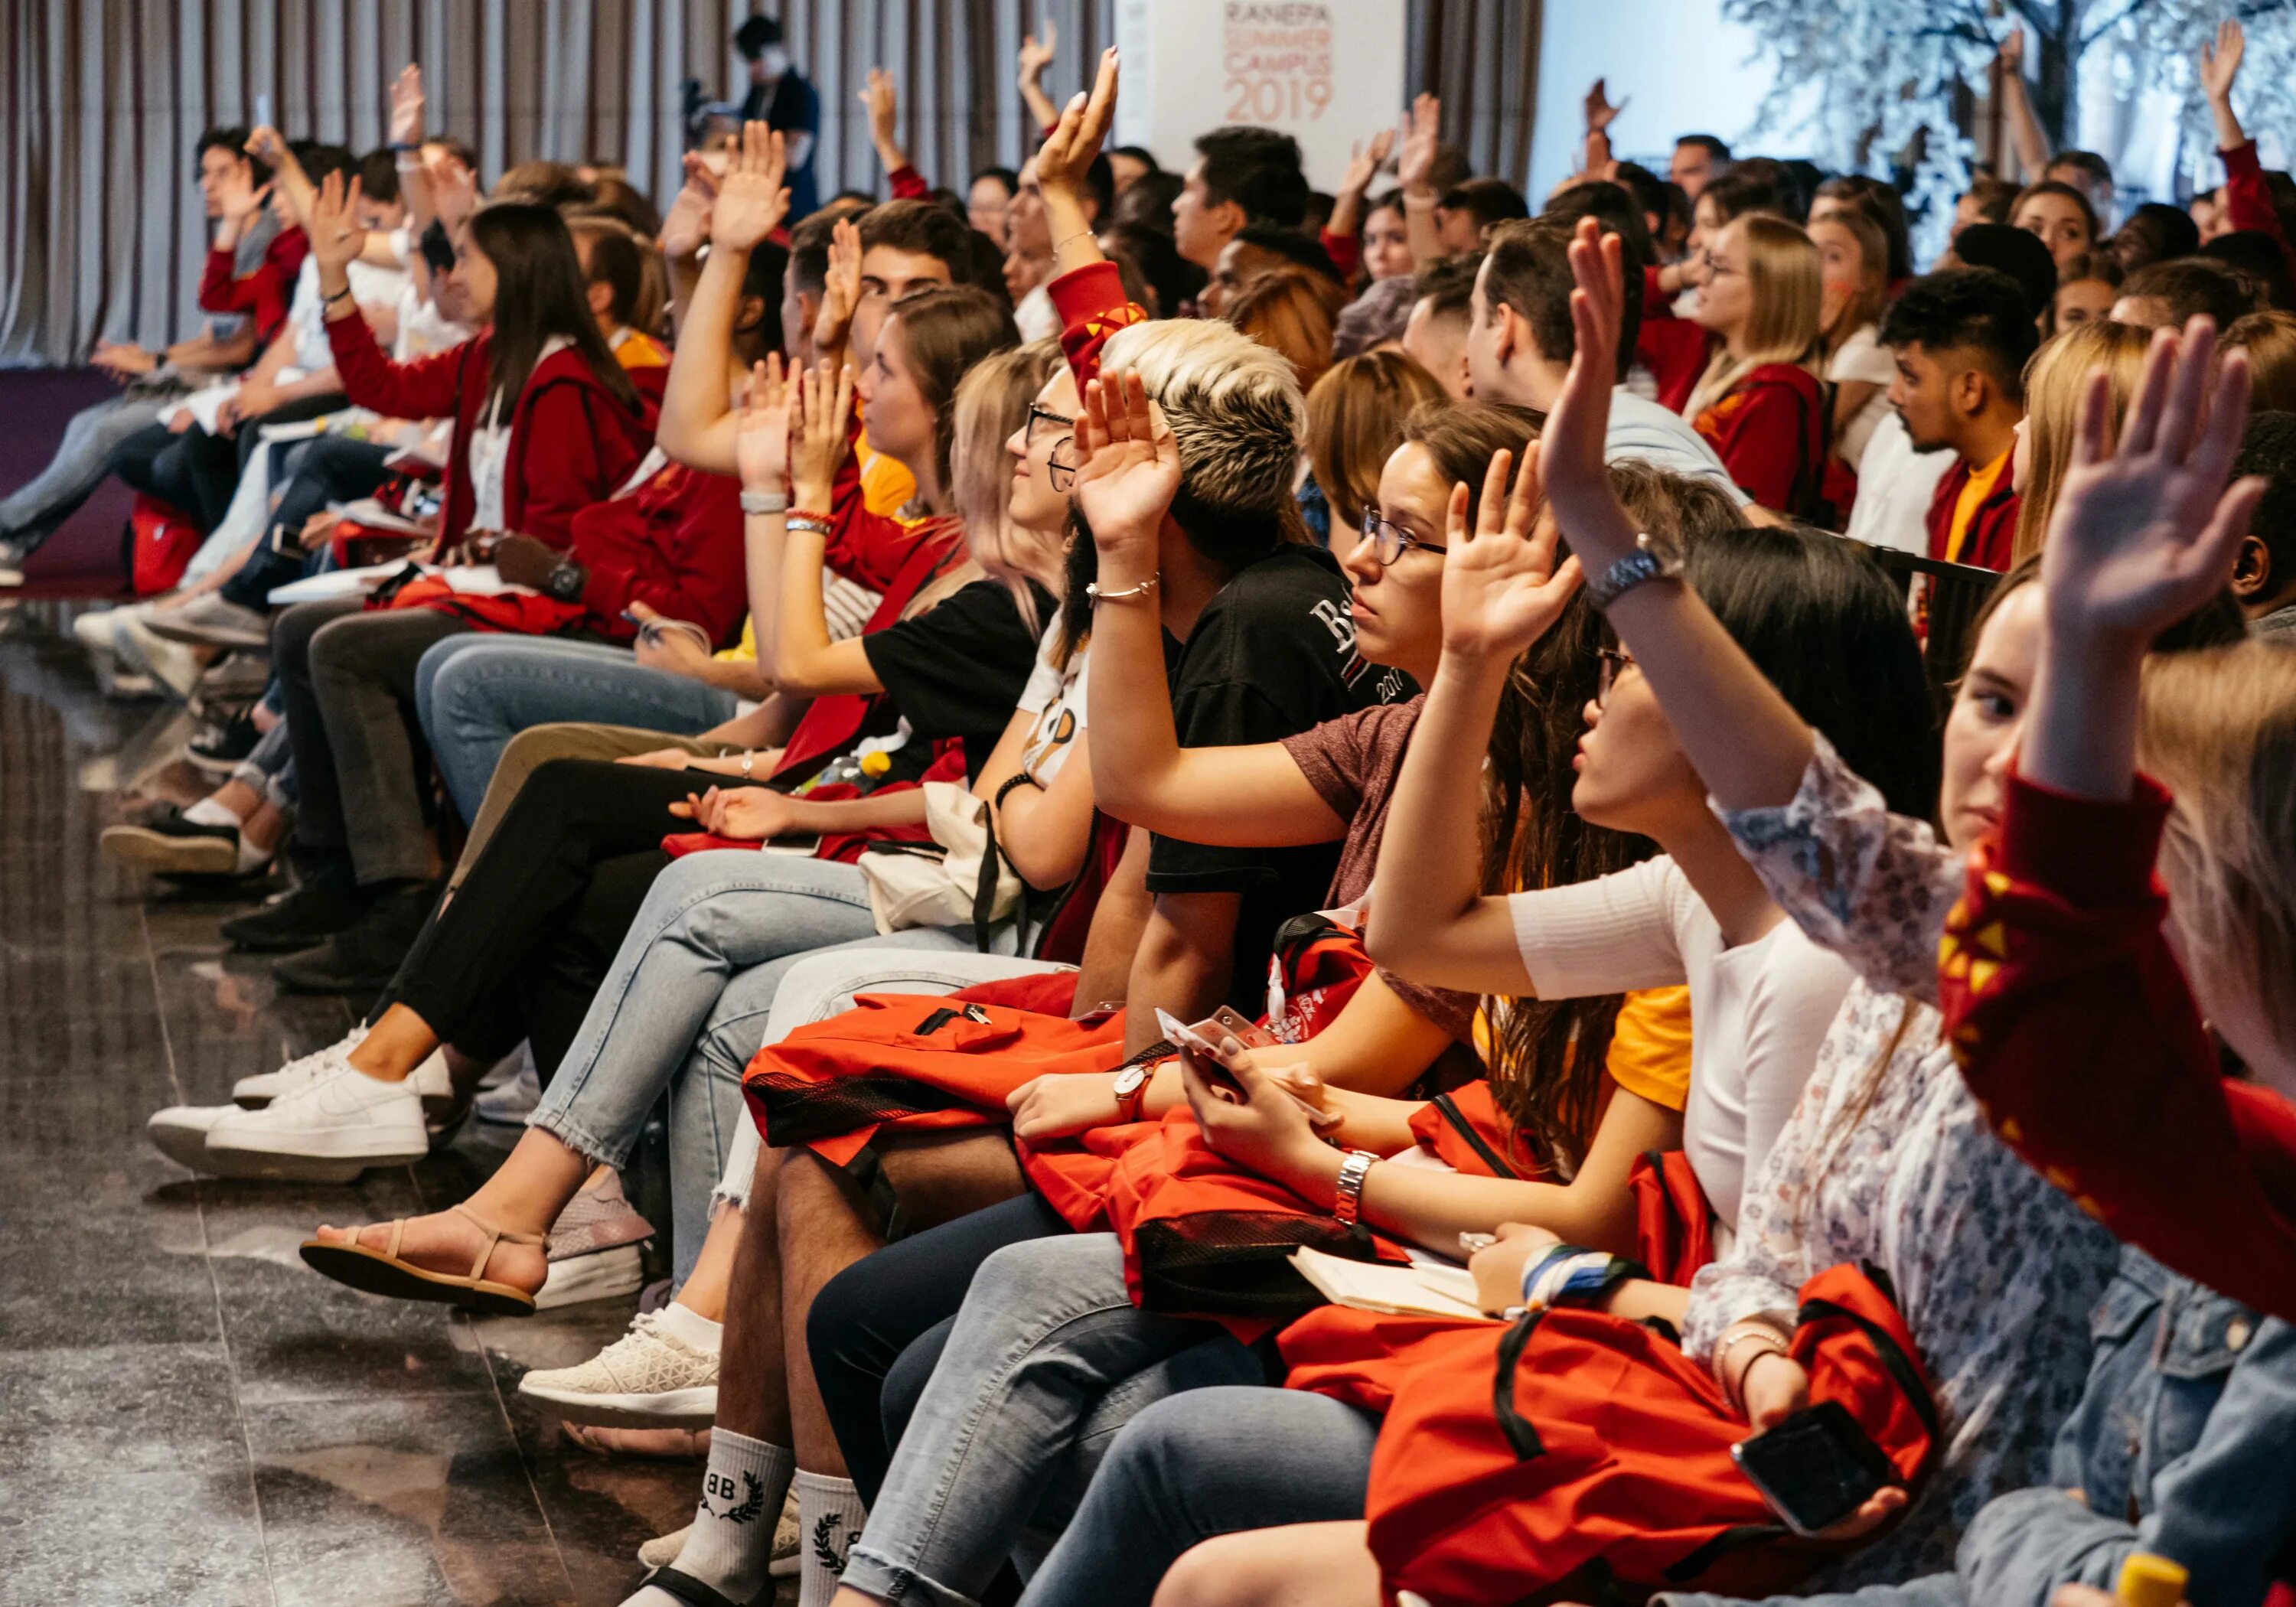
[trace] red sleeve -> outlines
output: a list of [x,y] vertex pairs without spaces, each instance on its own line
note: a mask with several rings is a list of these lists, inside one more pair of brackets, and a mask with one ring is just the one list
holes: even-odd
[[578,383],[560,382],[544,385],[527,407],[521,439],[522,455],[510,471],[518,475],[523,491],[513,517],[517,529],[562,551],[571,546],[574,517],[590,505],[609,500],[614,490],[598,438],[598,411],[612,405]]
[[1686,403],[1709,358],[1709,338],[1704,327],[1674,316],[1668,303],[1648,302],[1637,332],[1636,359],[1650,371],[1656,383],[1660,404],[1678,414]]
[[906,164],[888,174],[891,194],[894,199],[924,199],[930,196],[931,187],[914,165]]
[[2152,871],[2170,800],[2158,785],[2141,778],[2132,800],[2111,805],[2060,795],[2012,775],[2001,829],[1973,856],[1964,897],[1949,919],[1940,951],[1940,986],[1949,1038],[1968,1083],[2003,1140],[2118,1235],[2218,1291],[2285,1318],[2296,1313],[2296,1110],[2264,1089],[2225,1081],[2198,1010],[2161,929],[2168,902]]
[[1102,260],[1059,275],[1049,283],[1048,292],[1062,325],[1062,344],[1079,389],[1098,374],[1100,353],[1107,340],[1120,330],[1148,320],[1145,311],[1127,299],[1116,265]]
[[[674,487],[658,494],[649,488],[588,509],[573,522],[574,553],[587,570],[582,602],[600,619],[619,626],[621,614],[633,601],[643,602],[664,616],[702,626],[714,643],[728,637],[745,603],[743,518],[739,506],[739,481],[734,477],[680,469]],[[652,496],[674,496],[676,519],[651,542],[642,504]],[[606,520],[617,521],[634,541],[587,541],[585,537]]]
[[254,307],[255,289],[251,276],[245,281],[237,277],[234,253],[231,249],[210,248],[204,263],[197,293],[197,304],[202,310],[221,314],[242,313]]
[[1319,242],[1338,268],[1341,280],[1345,283],[1351,283],[1361,261],[1360,240],[1356,235],[1337,234],[1327,229],[1320,232]]
[[2296,250],[2287,238],[2277,208],[2273,204],[2254,140],[2219,152],[2227,174],[2223,197],[2233,229],[2259,231],[2269,236],[2277,244],[2292,277],[2296,277]]
[[362,313],[355,310],[344,317],[324,324],[342,390],[349,401],[388,418],[421,420],[456,415],[460,394],[460,375],[469,342],[406,363],[394,362],[384,356]]
[[1785,384],[1755,383],[1730,392],[1699,415],[1693,426],[1714,447],[1734,481],[1760,505],[1779,512],[1790,511],[1795,478],[1802,462],[1804,436],[1808,422],[1800,398]]

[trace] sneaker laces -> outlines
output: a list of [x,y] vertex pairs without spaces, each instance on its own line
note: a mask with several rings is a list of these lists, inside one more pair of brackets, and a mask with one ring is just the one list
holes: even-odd
[[367,1034],[368,1029],[363,1024],[352,1029],[345,1037],[317,1050],[289,1061],[275,1074],[283,1088],[315,1082],[326,1074],[340,1068],[348,1054],[357,1047]]

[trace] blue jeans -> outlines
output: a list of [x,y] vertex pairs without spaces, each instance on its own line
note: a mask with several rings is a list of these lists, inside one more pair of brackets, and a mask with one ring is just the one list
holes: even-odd
[[[842,1582],[882,1600],[962,1603],[976,1600],[1015,1548],[1074,1452],[1089,1419],[1102,1438],[1158,1398],[1165,1377],[1156,1366],[1218,1334],[1213,1324],[1143,1312],[1129,1300],[1115,1234],[1052,1236],[1006,1246],[980,1264],[931,1376],[906,1425],[863,1534],[849,1554]],[[1259,1378],[1259,1364],[1242,1345],[1231,1345],[1235,1378]]]
[[1150,1607],[1158,1582],[1183,1552],[1218,1535],[1295,1523],[1350,1521],[1363,1517],[1377,1419],[1325,1397],[1283,1388],[1205,1388],[1150,1404],[1123,1430],[1100,1465],[1073,1520],[1029,1585],[1020,1607]]
[[439,644],[417,667],[414,693],[416,712],[453,801],[466,822],[474,819],[503,748],[518,733],[537,725],[574,722],[628,726],[692,737],[734,717],[738,701],[732,693],[683,676],[639,667],[629,650],[600,643],[476,633]]
[[164,398],[129,394],[109,398],[82,410],[70,420],[53,459],[39,474],[0,501],[0,539],[21,543],[26,553],[35,549],[99,488],[110,473],[112,453],[125,439],[154,424],[172,407],[179,390]]
[[737,1134],[751,1125],[742,1107],[740,1074],[767,1036],[764,1020],[740,1058],[697,1053],[696,1045],[737,973],[769,1002],[787,968],[815,951],[835,947],[971,947],[970,929],[924,929],[888,938],[877,932],[862,873],[854,866],[815,858],[758,851],[716,850],[675,859],[657,876],[530,1122],[586,1157],[617,1166],[624,1164],[657,1098],[669,1096],[675,1236],[681,1277],[706,1235],[710,1197]]

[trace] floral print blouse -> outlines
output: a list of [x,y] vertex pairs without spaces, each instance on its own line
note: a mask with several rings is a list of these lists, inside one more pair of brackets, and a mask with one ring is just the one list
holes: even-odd
[[1830,1266],[1868,1261],[1888,1273],[1933,1382],[1949,1439],[1927,1496],[1897,1530],[1819,1576],[1830,1588],[1898,1580],[1952,1568],[1959,1534],[1993,1496],[2047,1480],[2052,1442],[2081,1395],[2089,1360],[2088,1316],[2115,1267],[2116,1242],[1994,1137],[1940,1037],[1936,962],[1941,929],[1964,881],[1961,861],[1923,823],[1890,814],[1877,791],[1847,768],[1821,735],[1795,798],[1784,808],[1719,813],[1780,906],[1818,944],[1841,955],[1858,972],[1793,1115],[1744,1193],[1734,1249],[1695,1277],[1683,1338],[1688,1354],[1709,1359],[1724,1328],[1749,1316],[1770,1315],[1791,1325],[1800,1284]]

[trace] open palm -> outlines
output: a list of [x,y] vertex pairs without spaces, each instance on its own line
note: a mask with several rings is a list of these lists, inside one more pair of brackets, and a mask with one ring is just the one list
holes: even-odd
[[727,250],[750,250],[767,237],[787,214],[790,194],[783,185],[785,158],[783,136],[760,121],[744,124],[741,148],[721,184],[712,213],[711,236],[714,245]]
[[784,382],[781,356],[776,352],[754,366],[738,422],[735,446],[737,468],[744,489],[765,493],[782,491],[788,477],[792,386]]
[[1176,440],[1162,413],[1148,397],[1145,385],[1136,372],[1128,371],[1088,382],[1075,434],[1075,446],[1083,461],[1077,476],[1075,496],[1102,553],[1152,545],[1163,518],[1180,486],[1181,470]]
[[2226,487],[2246,421],[2249,374],[2244,354],[2235,352],[2216,365],[2214,328],[2197,317],[2180,338],[2171,331],[2157,333],[2117,444],[2112,439],[2108,376],[2095,375],[2085,390],[2073,458],[2046,532],[2042,571],[2051,628],[2097,640],[2145,642],[2204,603],[2224,586],[2265,482],[2252,479]]
[[1445,652],[1510,660],[1532,645],[1552,627],[1580,584],[1581,570],[1576,557],[1556,563],[1560,533],[1552,520],[1539,518],[1539,479],[1535,462],[1527,459],[1510,495],[1506,480],[1514,455],[1503,450],[1494,454],[1486,474],[1474,529],[1468,528],[1469,488],[1463,483],[1455,487],[1449,508],[1447,555],[1442,583],[1443,644]]

